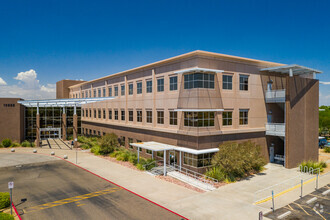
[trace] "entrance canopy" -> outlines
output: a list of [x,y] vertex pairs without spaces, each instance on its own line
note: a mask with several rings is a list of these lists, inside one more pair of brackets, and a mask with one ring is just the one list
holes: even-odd
[[142,148],[153,151],[160,151],[175,150],[177,151],[189,153],[197,155],[201,154],[218,152],[219,150],[218,148],[214,148],[199,150],[192,149],[184,147],[180,147],[172,145],[165,144],[151,141],[152,142],[144,142],[132,143],[129,145],[137,147]]
[[86,104],[102,101],[114,99],[114,97],[98,97],[96,98],[88,98],[68,99],[58,99],[38,100],[30,100],[18,101],[18,103],[23,105],[27,107],[72,107],[76,106],[77,107],[81,107],[81,105]]

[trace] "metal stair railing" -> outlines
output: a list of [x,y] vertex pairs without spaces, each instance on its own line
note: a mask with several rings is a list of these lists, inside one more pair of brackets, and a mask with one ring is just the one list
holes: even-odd
[[214,186],[215,183],[218,183],[218,180],[214,178],[208,176],[188,169],[181,166],[181,167],[176,164],[172,164],[174,165],[169,165],[174,168],[174,170],[180,173],[185,174],[185,175],[193,178],[204,183],[209,184],[213,186]]

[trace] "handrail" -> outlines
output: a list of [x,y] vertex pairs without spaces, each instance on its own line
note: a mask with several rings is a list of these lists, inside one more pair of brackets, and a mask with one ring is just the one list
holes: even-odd
[[[218,180],[216,179],[203,174],[201,174],[192,170],[190,170],[181,166],[181,168],[179,165],[175,164],[173,165],[169,165],[171,166],[176,170],[182,173],[184,173],[188,176],[190,176],[196,179],[202,180],[204,183],[207,182],[212,183],[210,184],[218,183]],[[184,170],[183,172],[181,171]]]

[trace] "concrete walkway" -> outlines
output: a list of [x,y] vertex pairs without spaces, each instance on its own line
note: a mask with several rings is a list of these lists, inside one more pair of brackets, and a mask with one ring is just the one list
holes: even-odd
[[[260,206],[253,205],[255,198],[255,192],[299,175],[298,169],[286,169],[280,166],[274,165],[267,165],[267,170],[257,175],[255,175],[245,180],[223,186],[213,191],[204,193],[199,193],[188,189],[181,186],[164,181],[142,172],[128,168],[88,153],[78,152],[78,165],[95,173],[159,204],[176,212],[188,218],[193,219],[257,219],[259,211],[267,212],[270,211],[270,205],[266,203]],[[281,205],[285,205],[295,200],[299,197],[299,187],[277,198],[277,209]],[[75,154],[75,150],[51,149],[38,149],[38,153],[42,153],[50,155],[51,150],[55,152],[57,156],[63,157],[65,153],[74,164],[76,160]],[[319,188],[325,184],[330,182],[330,175],[326,175],[320,179]],[[31,153],[33,148],[18,148],[15,153],[27,152]],[[306,189],[305,194],[314,188],[314,182],[306,185]],[[0,153],[10,152],[10,149],[0,149]]]

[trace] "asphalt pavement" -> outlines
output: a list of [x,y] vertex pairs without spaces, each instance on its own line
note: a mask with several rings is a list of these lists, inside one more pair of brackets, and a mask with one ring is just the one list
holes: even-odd
[[[13,200],[19,213],[23,219],[182,219],[182,217],[167,210],[116,185],[111,183],[88,172],[65,161],[49,159],[41,160],[38,154],[36,163],[24,163],[20,164],[16,161],[14,165],[7,162],[8,166],[0,168],[0,191],[4,192],[8,191],[8,181],[14,181]],[[8,154],[1,154],[0,163],[4,161],[4,158],[11,158],[15,157],[19,158],[32,156],[29,154],[19,154],[15,153],[15,156]]]

